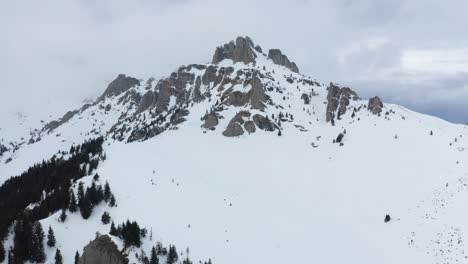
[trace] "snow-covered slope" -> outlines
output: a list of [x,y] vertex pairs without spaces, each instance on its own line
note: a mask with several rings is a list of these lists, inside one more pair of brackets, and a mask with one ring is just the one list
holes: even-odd
[[[109,233],[109,226],[100,222],[101,213],[108,210],[116,224],[130,219],[151,230],[155,239],[176,245],[180,249],[190,248],[190,258],[195,261],[211,259],[215,263],[468,263],[468,214],[465,209],[468,202],[468,127],[449,123],[437,118],[413,112],[400,106],[388,104],[368,110],[369,102],[362,100],[352,90],[331,84],[325,85],[299,73],[297,66],[275,52],[265,53],[248,38],[241,38],[216,50],[212,64],[183,66],[166,79],[143,81],[120,75],[94,103],[72,112],[38,130],[15,151],[7,150],[0,159],[0,182],[19,174],[33,164],[92,137],[105,136],[106,159],[97,169],[101,181],[110,183],[117,199],[118,207],[98,206],[88,220],[83,220],[78,212],[70,215],[64,224],[57,221],[60,211],[40,221],[42,226],[53,226],[66,263],[71,263],[76,250],[81,250],[98,233]],[[145,238],[142,248],[148,253],[155,242]],[[129,250],[131,261],[136,262],[135,253],[141,249]],[[52,262],[54,250],[48,249],[48,263]],[[93,176],[87,176],[81,180],[90,185]],[[4,246],[8,249],[13,239],[11,234]],[[383,221],[387,213],[393,219],[387,223]],[[123,243],[114,238],[121,249]]]

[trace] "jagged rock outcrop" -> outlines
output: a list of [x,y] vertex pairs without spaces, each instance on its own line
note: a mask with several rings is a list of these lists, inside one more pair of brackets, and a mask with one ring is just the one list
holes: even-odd
[[141,100],[136,113],[138,113],[137,114],[147,110],[148,109],[154,104],[157,98],[157,93],[155,93],[152,91],[147,91],[143,96]]
[[84,248],[82,256],[79,259],[79,264],[128,264],[128,261],[118,249],[117,246],[111,239],[108,235],[103,235],[98,237],[92,241],[86,246]]
[[270,49],[268,53],[268,58],[272,60],[275,64],[286,67],[287,68],[296,73],[299,73],[299,70],[297,66],[294,62],[290,62],[287,56],[283,54],[282,54],[281,50],[277,49]]
[[255,77],[249,82],[252,88],[246,93],[241,92],[239,91],[235,91],[230,94],[228,90],[224,96],[224,97],[228,96],[224,104],[229,105],[240,107],[238,106],[244,106],[249,102],[253,109],[264,110],[269,99],[269,98],[265,93],[263,85],[260,79]]
[[258,127],[263,130],[268,131],[274,131],[276,127],[276,126],[273,122],[269,120],[268,116],[266,117],[265,117],[261,115],[257,114],[253,116],[253,121],[257,127]]
[[164,80],[160,80],[156,86],[156,87],[158,94],[155,104],[156,111],[157,113],[161,113],[164,111],[168,110],[169,103],[170,101],[170,97],[172,94],[171,84],[170,79],[162,79]]
[[204,120],[203,128],[207,129],[211,129],[217,126],[219,122],[219,120],[216,114],[217,113],[211,112],[209,113],[207,113],[202,119],[203,122]]
[[80,111],[77,110],[73,110],[75,111],[68,111],[63,117],[58,120],[55,120],[50,122],[44,126],[43,131],[51,132],[57,128],[70,120],[74,116]]
[[229,137],[236,137],[244,134],[244,129],[243,131],[242,125],[245,123],[244,118],[247,118],[251,116],[250,112],[246,111],[242,111],[238,113],[231,119],[231,120],[223,133],[224,136]]
[[132,77],[128,77],[124,74],[119,74],[117,78],[109,84],[102,96],[98,99],[100,100],[104,99],[104,98],[118,95],[126,91],[132,87],[136,85],[140,85],[140,81],[137,79]]
[[214,55],[212,61],[213,64],[217,64],[225,59],[231,59],[234,63],[241,62],[247,64],[255,62],[256,56],[254,50],[254,45],[252,41],[249,37],[238,37],[235,42],[233,40],[229,43],[219,47],[217,47]]
[[378,114],[382,111],[383,105],[381,99],[377,96],[370,98],[368,103],[368,107],[367,107],[369,111],[370,111],[374,114]]
[[351,100],[358,100],[360,99],[356,92],[347,87],[340,88],[332,83],[330,85],[327,89],[328,90],[327,99],[326,120],[327,122],[335,120],[334,119],[336,113],[338,120],[341,115],[345,114],[348,106]]

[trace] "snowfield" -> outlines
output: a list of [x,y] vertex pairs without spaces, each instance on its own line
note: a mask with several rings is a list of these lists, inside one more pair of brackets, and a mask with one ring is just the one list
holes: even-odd
[[[110,225],[101,224],[101,213],[108,211],[116,225],[130,219],[152,232],[152,240],[146,236],[142,248],[148,253],[158,240],[165,245],[172,244],[185,256],[187,247],[194,263],[210,259],[216,264],[291,263],[433,264],[452,263],[468,263],[468,127],[411,111],[398,105],[384,104],[382,115],[377,116],[362,108],[353,119],[349,110],[333,127],[325,121],[326,86],[316,86],[310,104],[305,105],[299,96],[309,87],[287,83],[284,77],[292,75],[290,71],[266,61],[259,60],[256,67],[275,68],[274,78],[288,93],[271,96],[274,102],[281,102],[284,95],[289,97],[282,105],[295,116],[293,122],[283,122],[282,136],[258,129],[255,133],[229,139],[221,134],[233,115],[244,108],[232,107],[223,112],[224,117],[215,130],[203,130],[201,118],[214,102],[195,104],[185,122],[176,128],[141,142],[125,143],[108,138],[105,142],[106,159],[97,169],[101,183],[108,181],[117,200],[117,207],[97,206],[89,220],[83,220],[79,213],[69,214],[64,224],[58,221],[60,211],[40,221],[45,229],[52,225],[65,263],[72,263],[76,250],[82,253],[83,247],[99,233],[109,234]],[[0,182],[20,173],[36,162],[49,158],[59,150],[67,150],[74,144],[94,135],[88,133],[96,123],[104,135],[120,114],[117,103],[108,114],[91,107],[33,145],[25,145],[12,155],[12,162],[0,161]],[[135,255],[142,249],[131,249],[129,256],[132,264],[137,262]],[[332,141],[346,129],[342,146]],[[352,101],[350,107],[367,106],[367,101]],[[54,249],[47,249],[48,263],[53,263]],[[280,110],[269,106],[266,112],[277,116]],[[87,176],[81,180],[90,185],[93,176]],[[11,235],[5,244],[6,250],[13,244]],[[384,223],[385,214],[391,215],[391,222]],[[121,249],[122,240],[113,239]],[[250,87],[235,86],[241,91]],[[234,64],[239,68],[252,66]],[[383,114],[390,110],[394,111],[387,116]]]

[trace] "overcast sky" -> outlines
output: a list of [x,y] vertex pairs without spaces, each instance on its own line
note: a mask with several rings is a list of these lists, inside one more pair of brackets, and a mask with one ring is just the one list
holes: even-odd
[[80,106],[85,99],[95,98],[103,92],[109,82],[121,72],[140,78],[165,76],[182,64],[210,62],[216,46],[234,39],[237,35],[248,36],[265,49],[279,48],[297,63],[302,73],[326,83],[332,81],[353,87],[363,98],[378,95],[388,102],[397,103],[418,111],[435,115],[454,122],[468,122],[468,20],[466,16],[468,0],[434,0],[260,0],[158,0],[121,1],[117,0],[19,0],[15,1],[0,1],[0,60],[1,100],[0,109],[2,113],[20,111],[32,114],[53,113],[57,115]]

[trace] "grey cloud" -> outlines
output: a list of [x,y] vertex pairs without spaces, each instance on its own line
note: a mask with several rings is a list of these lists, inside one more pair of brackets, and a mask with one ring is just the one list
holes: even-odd
[[[420,100],[421,94],[428,94],[429,101],[442,92],[458,95],[447,98],[438,109],[450,109],[450,105],[461,105],[467,94],[466,79],[455,80],[444,76],[432,76],[428,84],[428,76],[407,76],[398,70],[402,54],[406,49],[437,48],[451,49],[466,45],[468,38],[462,33],[468,26],[464,14],[468,4],[461,0],[443,3],[433,0],[409,0],[379,1],[369,0],[289,1],[279,0],[239,1],[197,0],[158,1],[142,0],[134,1],[112,0],[95,1],[85,0],[59,0],[29,1],[1,1],[0,6],[0,23],[4,38],[0,43],[0,51],[4,59],[0,60],[1,94],[13,99],[0,106],[0,112],[16,110],[46,114],[51,112],[59,115],[66,110],[78,107],[83,99],[99,95],[110,81],[120,72],[142,78],[166,75],[182,64],[210,61],[215,47],[240,35],[248,35],[265,48],[280,48],[293,60],[297,62],[302,72],[325,82],[336,81],[355,85],[356,90],[371,94],[383,93],[389,99],[401,97],[400,103],[411,106]],[[373,48],[366,47],[365,43],[373,39],[385,39],[385,43]],[[373,83],[394,88],[387,91],[375,87]],[[340,53],[351,50],[344,61],[340,61]],[[398,69],[390,77],[386,74],[390,69]],[[417,108],[433,114],[432,108]]]

